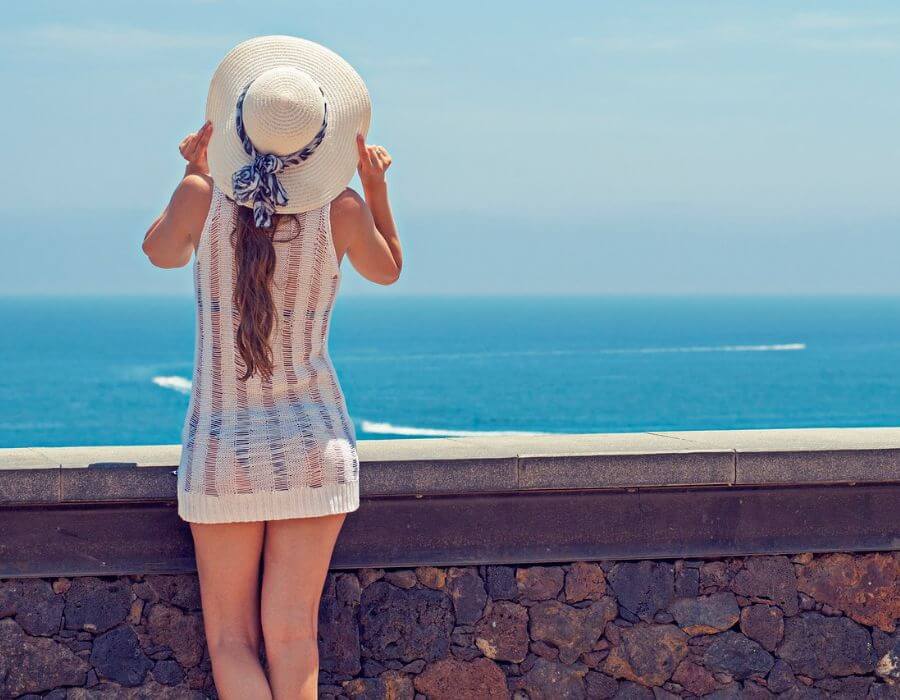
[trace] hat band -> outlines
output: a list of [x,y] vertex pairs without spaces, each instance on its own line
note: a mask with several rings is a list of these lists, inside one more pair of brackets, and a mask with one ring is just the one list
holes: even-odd
[[270,228],[277,206],[285,206],[288,202],[287,194],[277,176],[285,167],[298,164],[309,158],[323,141],[326,133],[328,109],[326,101],[324,105],[324,113],[321,127],[310,142],[294,153],[283,156],[261,153],[254,147],[244,128],[242,112],[243,103],[250,85],[244,88],[237,102],[236,115],[236,129],[245,151],[251,157],[251,162],[234,172],[232,179],[232,187],[235,200],[242,204],[252,204],[255,224],[260,228]]

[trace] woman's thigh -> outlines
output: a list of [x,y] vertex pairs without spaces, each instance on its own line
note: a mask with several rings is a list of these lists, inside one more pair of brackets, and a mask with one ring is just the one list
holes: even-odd
[[212,647],[218,643],[243,642],[260,645],[259,580],[260,564],[265,532],[265,522],[243,523],[203,524],[192,523],[191,527],[195,548],[207,641]]
[[261,615],[264,634],[269,642],[315,634],[319,604],[335,543],[347,514],[268,521],[264,549],[263,579],[261,597]]

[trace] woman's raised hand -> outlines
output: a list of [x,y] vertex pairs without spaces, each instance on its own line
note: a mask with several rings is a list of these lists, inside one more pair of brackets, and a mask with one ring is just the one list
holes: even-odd
[[377,145],[366,145],[363,134],[357,134],[357,145],[359,157],[358,172],[364,189],[384,184],[385,180],[385,173],[393,161],[384,147]]
[[212,132],[212,124],[208,120],[197,132],[189,134],[179,145],[179,151],[188,163],[186,172],[192,172],[204,175],[208,175],[209,171],[207,156],[207,149]]

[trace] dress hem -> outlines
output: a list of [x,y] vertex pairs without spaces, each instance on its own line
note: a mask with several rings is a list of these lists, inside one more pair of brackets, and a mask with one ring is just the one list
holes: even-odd
[[302,487],[289,490],[241,494],[231,494],[218,496],[178,491],[178,515],[187,522],[208,523],[248,522],[323,516],[354,511],[359,507],[359,481],[344,483],[330,484],[319,487]]

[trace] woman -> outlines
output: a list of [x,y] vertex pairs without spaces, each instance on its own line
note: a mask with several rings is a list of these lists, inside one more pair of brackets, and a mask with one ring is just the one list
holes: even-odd
[[[193,252],[198,331],[192,392],[182,434],[182,456],[178,471],[179,515],[190,523],[195,546],[207,639],[217,691],[222,698],[316,698],[318,673],[317,622],[319,603],[334,545],[346,515],[360,506],[355,434],[327,350],[329,316],[340,279],[340,262],[345,255],[364,277],[384,285],[397,280],[403,260],[384,179],[392,159],[382,147],[364,144],[371,110],[363,81],[345,61],[324,47],[295,37],[273,36],[244,41],[227,55],[212,78],[207,104],[207,123],[179,145],[188,166],[168,205],[147,232],[142,248],[155,266],[186,266]],[[346,187],[357,169],[365,197]],[[268,674],[260,663],[260,643],[264,645]]]

